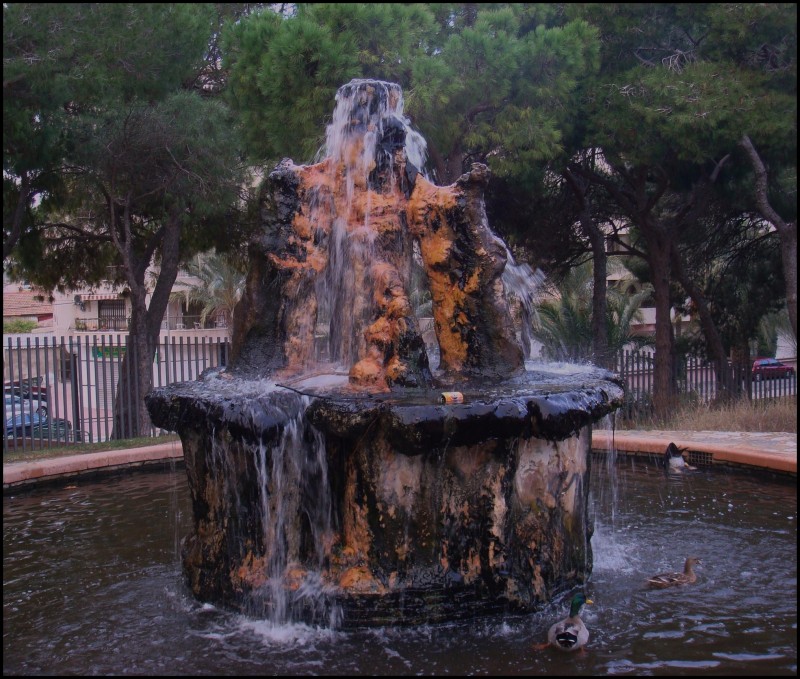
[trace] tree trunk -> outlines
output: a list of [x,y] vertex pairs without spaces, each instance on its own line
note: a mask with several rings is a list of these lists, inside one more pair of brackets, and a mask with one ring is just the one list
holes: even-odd
[[20,173],[20,180],[18,188],[17,202],[9,225],[4,224],[3,258],[4,262],[9,257],[19,241],[22,234],[22,223],[29,205],[31,197],[30,178],[28,172],[24,171]]
[[797,221],[786,222],[773,208],[768,199],[768,178],[766,169],[760,157],[748,135],[744,135],[740,143],[749,157],[756,176],[755,187],[755,196],[757,209],[764,219],[772,223],[779,235],[781,244],[781,253],[786,291],[787,308],[794,336],[797,339],[797,289],[798,285],[797,272]]
[[670,278],[670,256],[671,246],[668,240],[661,236],[657,227],[650,225],[643,232],[648,244],[648,260],[654,288],[655,312],[655,355],[653,381],[653,399],[654,413],[657,418],[665,418],[675,406],[675,389],[673,372],[673,339],[671,319]]
[[738,380],[732,378],[734,373],[728,363],[727,356],[724,345],[712,317],[707,299],[701,290],[687,275],[680,256],[677,250],[673,247],[672,256],[672,269],[678,281],[693,301],[697,311],[701,328],[706,341],[708,352],[717,367],[715,372],[717,387],[717,394],[723,399],[727,399],[740,393],[741,387]]
[[781,240],[781,253],[786,291],[787,308],[795,340],[797,337],[797,288],[798,284],[797,273],[797,250],[798,246],[796,222],[784,223],[783,229],[778,229]]
[[173,217],[160,233],[161,249],[161,268],[149,307],[146,303],[147,289],[145,283],[145,273],[150,260],[148,256],[140,261],[128,260],[126,267],[131,295],[132,311],[129,330],[127,350],[121,366],[120,376],[115,397],[113,439],[122,439],[149,435],[152,426],[143,397],[152,389],[153,374],[152,367],[159,339],[160,327],[169,299],[169,294],[177,277],[179,258],[180,222]]
[[446,157],[441,155],[438,149],[433,145],[428,148],[435,175],[435,183],[440,186],[446,186],[455,182],[463,173],[463,163],[464,157],[463,153],[457,148],[452,151]]
[[[605,238],[592,220],[590,224],[583,228],[589,230],[594,263],[593,272],[592,319],[592,337],[594,362],[601,367],[610,367],[611,359],[608,348],[607,301],[607,257],[605,249]],[[584,221],[582,216],[581,220],[582,226]]]
[[148,349],[147,345],[145,288],[142,284],[137,290],[131,289],[132,310],[131,314],[125,354],[121,366],[115,397],[113,439],[124,439],[148,435],[150,427],[149,416],[144,405],[144,395],[149,389],[152,382],[151,363],[147,361]]

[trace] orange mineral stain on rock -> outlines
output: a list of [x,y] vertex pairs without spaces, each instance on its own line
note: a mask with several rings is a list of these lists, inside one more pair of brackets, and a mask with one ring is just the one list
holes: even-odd
[[361,593],[382,594],[386,593],[386,588],[381,582],[374,578],[368,567],[364,566],[357,566],[347,569],[339,578],[339,586],[344,590],[353,593]]

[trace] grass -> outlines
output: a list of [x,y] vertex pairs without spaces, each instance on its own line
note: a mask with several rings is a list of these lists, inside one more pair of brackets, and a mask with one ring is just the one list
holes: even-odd
[[797,433],[797,397],[793,396],[774,400],[770,399],[756,400],[743,399],[730,403],[686,403],[681,405],[668,417],[663,419],[647,418],[619,423],[620,429],[659,430],[769,432]]
[[3,463],[42,460],[73,455],[150,446],[172,441],[179,442],[179,438],[175,433],[157,437],[142,437],[130,439],[114,440],[98,443],[79,443],[63,446],[45,447],[41,449],[32,449],[28,447],[23,451],[19,444],[15,451],[13,445],[3,453]]

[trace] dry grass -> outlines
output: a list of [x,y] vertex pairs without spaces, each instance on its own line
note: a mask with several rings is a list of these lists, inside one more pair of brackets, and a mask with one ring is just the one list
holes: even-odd
[[716,404],[691,403],[680,406],[671,416],[664,420],[648,420],[630,421],[621,426],[626,429],[653,429],[699,431],[725,431],[797,433],[797,400],[796,396],[773,400],[755,400],[743,399],[732,403]]

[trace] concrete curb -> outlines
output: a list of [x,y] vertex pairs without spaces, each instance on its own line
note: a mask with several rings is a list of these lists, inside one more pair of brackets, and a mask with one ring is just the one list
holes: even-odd
[[125,468],[146,466],[183,458],[183,450],[180,441],[172,441],[151,446],[129,449],[80,454],[28,462],[3,463],[3,489],[16,487],[94,472],[106,472]]
[[763,469],[797,475],[797,435],[778,433],[722,432],[637,431],[625,431],[593,430],[592,449],[598,452],[606,452],[613,449],[626,454],[642,454],[663,456],[670,441],[687,452],[688,463],[725,464]]
[[[797,475],[797,436],[792,434],[735,432],[628,431],[615,431],[595,429],[592,434],[592,451],[602,453],[616,449],[618,453],[633,455],[662,456],[671,441],[686,451],[689,464],[723,464],[768,470]],[[180,441],[170,441],[150,446],[130,449],[90,453],[26,462],[3,463],[3,488],[10,489],[92,473],[109,472],[126,468],[150,466],[184,458]]]

